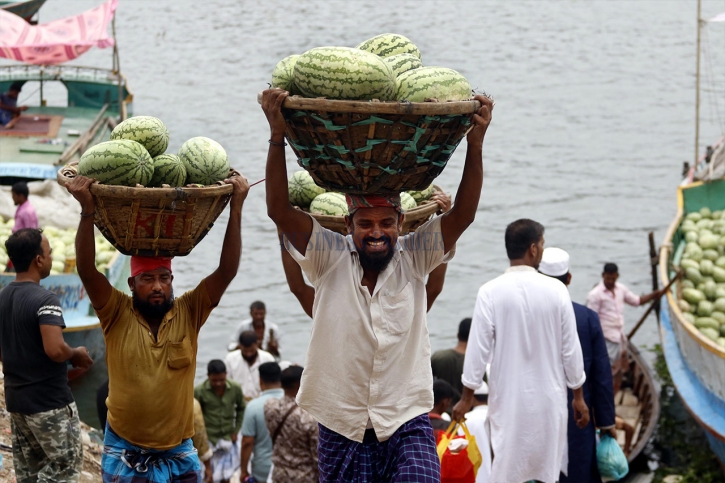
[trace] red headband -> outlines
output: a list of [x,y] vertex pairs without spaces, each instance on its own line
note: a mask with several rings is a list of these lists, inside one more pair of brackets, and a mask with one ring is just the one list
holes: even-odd
[[386,207],[393,208],[400,212],[401,208],[400,199],[400,194],[384,195],[358,195],[346,194],[346,203],[347,201],[349,215],[353,215],[357,210],[363,208]]
[[167,257],[150,257],[132,256],[130,261],[131,275],[133,277],[145,272],[149,272],[159,268],[165,268],[171,271],[171,258]]

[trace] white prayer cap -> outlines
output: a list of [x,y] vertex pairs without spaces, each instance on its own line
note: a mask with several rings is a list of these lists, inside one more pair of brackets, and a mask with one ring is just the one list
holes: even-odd
[[486,382],[482,382],[482,384],[479,388],[474,391],[474,395],[488,395],[489,391],[488,390],[488,386]]
[[549,247],[544,250],[539,267],[539,271],[543,274],[550,276],[557,277],[567,274],[569,271],[569,254],[565,251],[559,248],[553,247]]

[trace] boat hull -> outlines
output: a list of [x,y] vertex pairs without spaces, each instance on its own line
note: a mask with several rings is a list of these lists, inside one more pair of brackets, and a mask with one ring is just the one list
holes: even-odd
[[[89,318],[89,325],[67,329],[63,333],[63,337],[66,343],[72,347],[86,347],[92,360],[96,362],[105,358],[106,348],[101,327],[97,319]],[[73,368],[69,366],[68,373],[69,380],[76,379],[85,373],[89,369]]]

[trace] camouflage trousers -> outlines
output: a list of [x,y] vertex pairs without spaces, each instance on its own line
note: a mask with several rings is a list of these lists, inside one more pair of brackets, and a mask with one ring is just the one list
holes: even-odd
[[12,442],[15,473],[18,483],[76,483],[80,476],[83,464],[83,453],[80,422],[75,401],[69,405],[59,409],[29,415],[16,413],[11,413]]

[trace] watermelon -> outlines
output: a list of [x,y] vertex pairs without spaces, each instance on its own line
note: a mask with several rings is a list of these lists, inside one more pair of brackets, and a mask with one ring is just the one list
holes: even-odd
[[419,204],[429,199],[432,195],[434,191],[433,183],[429,187],[421,191],[408,191],[407,193],[413,197],[417,204]]
[[151,157],[155,157],[165,152],[168,146],[170,137],[168,129],[160,119],[150,116],[136,116],[127,119],[116,126],[111,133],[111,140],[126,139],[136,141],[145,147]]
[[204,137],[194,137],[183,144],[178,151],[178,155],[186,168],[187,176],[186,184],[193,184],[210,185],[215,183],[224,179],[229,175],[230,165],[226,152],[220,144],[210,138]]
[[367,40],[358,45],[357,48],[377,55],[381,57],[389,57],[398,54],[409,53],[421,60],[421,54],[416,45],[407,38],[399,34],[387,33],[378,35]]
[[149,186],[160,187],[164,184],[174,187],[181,187],[185,185],[187,176],[186,169],[183,163],[176,154],[163,154],[153,158],[154,172]]
[[407,211],[411,209],[416,208],[417,204],[415,200],[411,195],[406,192],[401,192],[400,195],[401,205],[402,211]]
[[406,53],[401,53],[389,57],[385,57],[384,59],[392,69],[393,73],[396,77],[407,71],[421,67],[422,67],[422,63],[419,58],[412,54]]
[[153,176],[153,161],[145,147],[135,141],[124,139],[118,139],[97,144],[85,151],[78,162],[78,174],[96,179],[100,184],[130,186],[134,188],[137,184],[147,186]]
[[316,196],[310,205],[309,211],[313,214],[336,216],[343,216],[348,214],[348,208],[345,196],[344,194],[333,192],[327,192]]
[[384,101],[394,99],[395,91],[395,77],[389,65],[381,57],[362,50],[343,47],[319,47],[307,51],[297,59],[294,69],[294,85],[306,97],[322,97],[347,100],[367,100],[376,99]]
[[422,67],[405,72],[397,78],[396,99],[400,101],[423,102],[427,99],[436,99],[440,102],[466,100],[472,98],[472,90],[468,81],[459,73],[452,69],[440,67]]
[[294,173],[290,176],[288,183],[289,199],[291,204],[295,206],[308,207],[315,197],[327,191],[316,185],[312,177],[307,171],[302,170]]
[[294,85],[294,69],[297,59],[301,56],[297,55],[291,55],[281,60],[275,67],[272,73],[271,84],[272,88],[281,88],[293,94],[295,90]]
[[718,340],[719,336],[718,330],[710,327],[708,326],[709,327],[704,327],[700,328],[700,332],[705,336],[715,342]]

